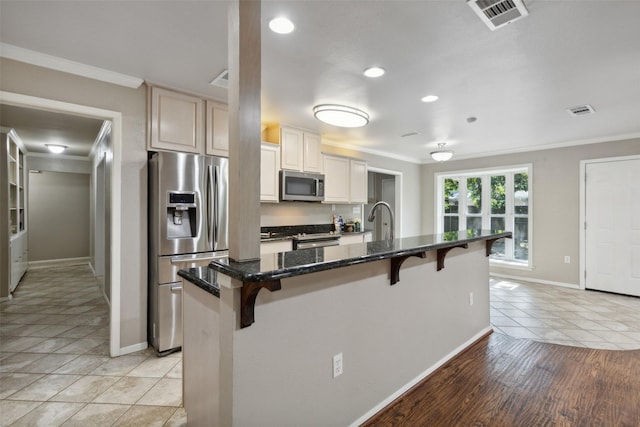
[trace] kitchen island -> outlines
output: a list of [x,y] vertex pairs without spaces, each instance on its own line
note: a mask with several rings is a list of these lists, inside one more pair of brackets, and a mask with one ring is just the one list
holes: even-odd
[[185,280],[183,304],[184,326],[183,362],[184,402],[189,425],[219,426],[358,425],[454,356],[491,331],[489,320],[489,265],[487,257],[495,240],[511,236],[511,232],[470,230],[449,233],[263,255],[259,261],[238,263],[226,259],[211,262],[208,272],[180,271]]

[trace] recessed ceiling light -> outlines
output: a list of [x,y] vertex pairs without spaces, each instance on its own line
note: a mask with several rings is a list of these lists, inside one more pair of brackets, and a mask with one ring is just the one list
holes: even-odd
[[374,66],[364,70],[363,74],[367,77],[371,78],[375,78],[380,77],[385,74],[385,69],[380,67]]
[[342,105],[330,104],[324,104],[322,105],[318,105],[313,108],[314,116],[319,120],[325,123],[340,127],[351,128],[365,126],[369,121],[369,115],[364,111],[351,107]]
[[434,101],[438,100],[438,96],[434,95],[428,95],[424,97],[421,100],[426,103],[434,102]]
[[56,144],[45,144],[45,145],[49,150],[49,151],[53,153],[58,154],[62,153],[67,147],[67,146]]
[[293,31],[295,27],[293,23],[289,19],[285,17],[277,17],[272,19],[269,23],[269,28],[274,32],[280,34],[288,34]]

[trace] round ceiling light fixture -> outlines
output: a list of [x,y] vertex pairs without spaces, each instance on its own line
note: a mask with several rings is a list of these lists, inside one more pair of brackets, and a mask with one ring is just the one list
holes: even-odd
[[423,103],[424,102],[427,103],[434,102],[440,98],[436,95],[427,95],[421,99]]
[[342,105],[332,104],[322,104],[314,107],[313,110],[314,116],[319,120],[325,123],[339,127],[352,128],[365,126],[369,121],[369,115],[363,111],[355,108]]
[[371,78],[375,78],[383,76],[386,72],[384,68],[380,67],[374,66],[366,69],[363,71],[364,76]]
[[452,158],[454,152],[450,150],[446,150],[445,147],[446,143],[438,143],[438,148],[437,150],[430,153],[431,156],[433,160],[440,162],[446,161]]
[[56,144],[45,144],[45,145],[49,150],[51,152],[55,154],[59,154],[63,152],[64,152],[67,147],[67,146]]
[[268,24],[270,29],[274,32],[280,34],[287,34],[292,33],[295,27],[293,23],[288,18],[280,16],[282,17],[277,17],[272,19]]

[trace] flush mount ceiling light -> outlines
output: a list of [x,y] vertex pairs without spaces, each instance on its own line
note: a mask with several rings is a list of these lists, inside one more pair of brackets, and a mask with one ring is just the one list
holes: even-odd
[[351,107],[333,104],[324,104],[322,105],[318,105],[313,108],[314,115],[318,120],[331,125],[348,128],[361,127],[369,123],[369,115],[364,111]]
[[438,100],[438,96],[434,95],[428,95],[424,97],[421,100],[426,103],[434,102],[434,101]]
[[274,32],[280,34],[288,34],[294,31],[295,26],[289,19],[285,17],[277,17],[272,19],[269,23],[269,28]]
[[380,67],[374,66],[368,68],[364,70],[363,74],[367,77],[371,78],[375,78],[383,76],[385,73],[385,69]]
[[437,150],[430,153],[431,157],[436,161],[441,162],[446,161],[452,158],[453,154],[453,151],[449,150],[445,150],[445,147],[446,143],[438,143],[438,148]]
[[67,146],[56,144],[45,144],[45,145],[49,150],[51,152],[57,154],[64,152],[67,147]]

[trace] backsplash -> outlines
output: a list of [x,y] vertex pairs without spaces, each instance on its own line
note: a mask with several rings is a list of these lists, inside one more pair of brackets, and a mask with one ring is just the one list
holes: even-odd
[[332,215],[342,215],[345,223],[350,222],[355,218],[359,218],[362,223],[363,217],[363,205],[357,205],[327,204],[317,203],[295,202],[282,202],[277,204],[261,203],[261,227],[287,226],[317,224],[325,224],[332,223]]

